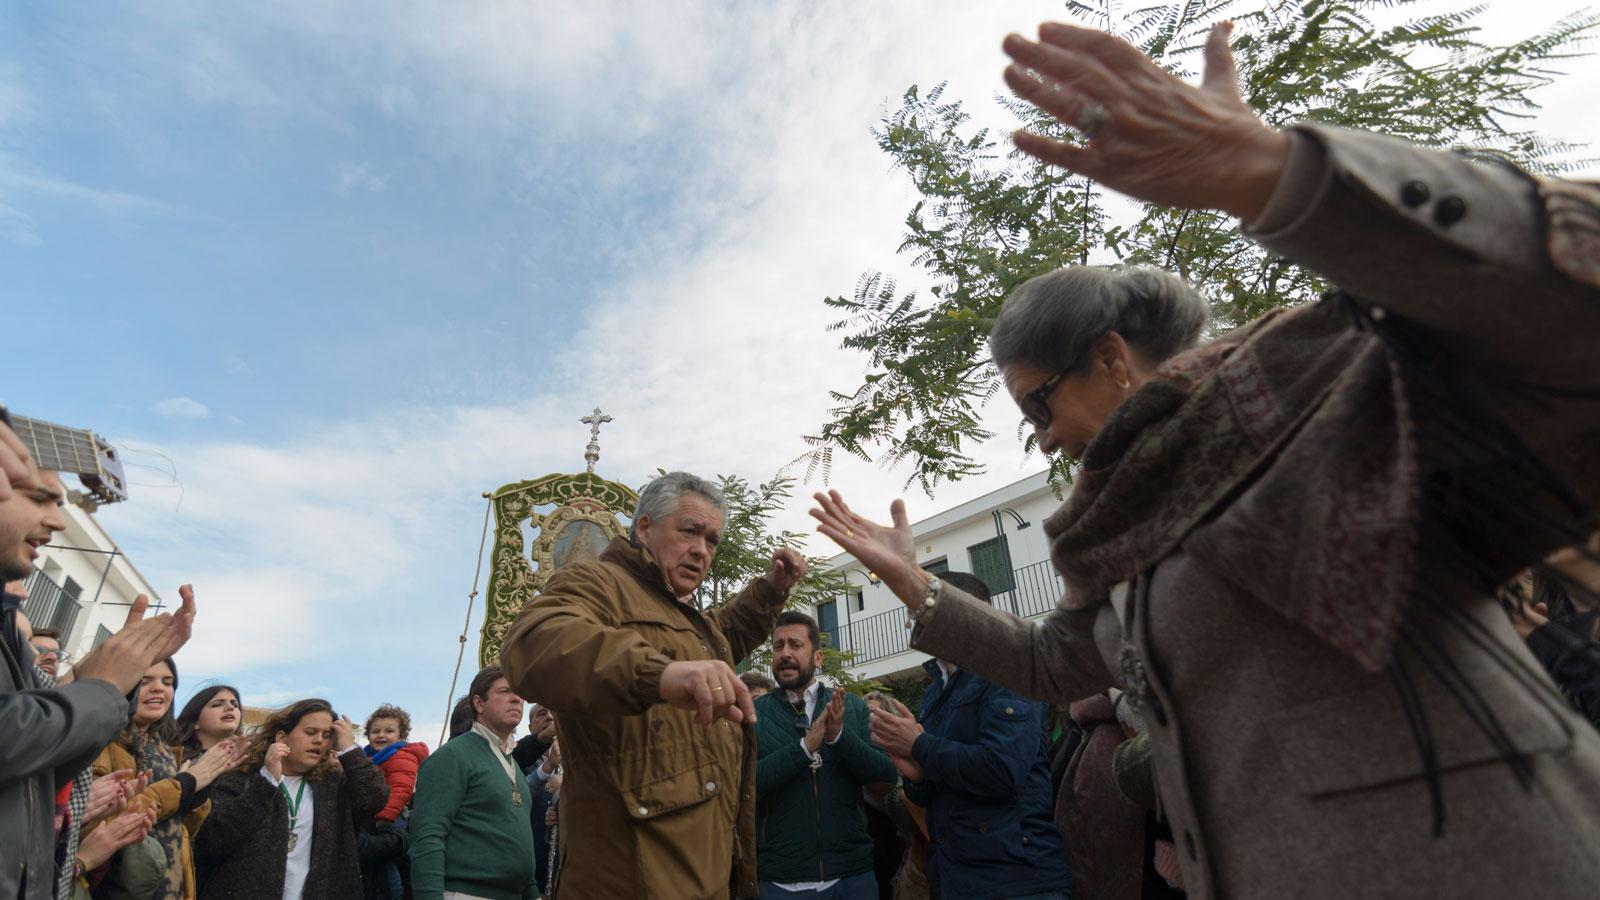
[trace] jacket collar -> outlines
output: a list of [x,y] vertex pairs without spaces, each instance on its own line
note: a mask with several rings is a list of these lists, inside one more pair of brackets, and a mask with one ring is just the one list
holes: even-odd
[[659,565],[647,548],[624,537],[615,537],[600,555],[600,560],[621,566],[643,584],[664,598],[671,601],[675,607],[693,607],[679,601],[667,583]]

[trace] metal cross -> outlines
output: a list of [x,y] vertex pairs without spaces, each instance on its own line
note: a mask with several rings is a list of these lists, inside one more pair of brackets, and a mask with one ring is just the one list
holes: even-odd
[[614,421],[613,417],[602,413],[599,407],[596,407],[592,414],[580,418],[580,423],[590,425],[590,438],[584,457],[587,463],[587,472],[593,473],[599,458],[599,447],[598,440],[600,425]]

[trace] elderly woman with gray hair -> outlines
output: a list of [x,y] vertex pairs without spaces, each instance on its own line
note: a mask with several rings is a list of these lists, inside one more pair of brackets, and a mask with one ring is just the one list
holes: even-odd
[[882,577],[917,620],[913,646],[1028,694],[1064,704],[1120,683],[1148,723],[1161,810],[1174,835],[1190,897],[1592,896],[1600,879],[1600,738],[1562,700],[1492,599],[1498,583],[1595,531],[1600,487],[1600,192],[1371,135],[1306,124],[1280,130],[1263,124],[1240,99],[1224,25],[1211,34],[1202,86],[1188,86],[1115,37],[1065,25],[1043,25],[1038,40],[1007,37],[1010,86],[1086,138],[1077,144],[1019,132],[1018,147],[1143,200],[1233,213],[1263,246],[1314,269],[1342,288],[1318,304],[1277,312],[1201,346],[1205,304],[1174,278],[1146,270],[1076,268],[1037,277],[1009,296],[992,330],[993,360],[1043,448],[1081,460],[1071,495],[1046,526],[1067,593],[1043,621],[1028,622],[966,597],[920,569],[902,502],[883,526],[854,513],[837,493],[818,494],[820,530]]

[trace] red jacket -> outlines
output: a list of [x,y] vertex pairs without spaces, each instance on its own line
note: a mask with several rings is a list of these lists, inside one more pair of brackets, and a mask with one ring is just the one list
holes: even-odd
[[428,755],[428,746],[419,742],[411,742],[400,748],[379,766],[389,787],[389,799],[387,805],[375,816],[378,820],[390,822],[395,821],[413,796],[417,776],[421,763]]

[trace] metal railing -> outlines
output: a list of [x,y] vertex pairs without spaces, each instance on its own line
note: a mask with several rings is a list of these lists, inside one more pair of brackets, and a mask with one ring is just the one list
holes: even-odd
[[[904,610],[896,609],[848,622],[829,630],[831,647],[854,654],[850,664],[858,665],[891,656],[909,650],[910,630],[905,627],[906,615]],[[1013,589],[994,596],[992,600],[996,608],[1007,610],[1024,617],[1039,617],[1054,608],[1064,589],[1064,583],[1047,560],[1015,570],[1013,574]]]
[[1013,574],[1013,589],[995,596],[993,600],[996,608],[1005,609],[1025,618],[1040,616],[1054,609],[1065,589],[1064,582],[1048,559],[1016,570]]
[[27,596],[24,608],[30,622],[35,629],[44,628],[54,628],[62,635],[61,644],[66,645],[80,611],[76,598],[66,593],[62,587],[51,580],[40,570],[35,570],[25,581]]

